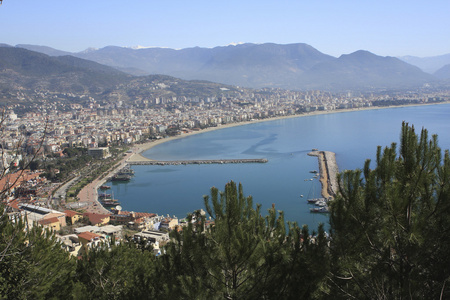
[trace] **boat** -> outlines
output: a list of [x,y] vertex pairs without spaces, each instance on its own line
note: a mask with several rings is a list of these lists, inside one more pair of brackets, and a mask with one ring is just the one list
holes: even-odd
[[126,167],[122,168],[120,171],[119,169],[118,175],[134,175],[134,170],[129,167]]
[[325,201],[325,198],[311,198],[307,199],[307,202],[311,204],[314,204],[320,201]]
[[111,188],[110,186],[105,185],[101,185],[100,188],[102,190],[107,190]]
[[[312,181],[311,186],[308,194],[307,201],[310,204],[316,204],[317,202],[322,201],[326,203],[326,199],[317,195],[316,186],[316,182]],[[312,178],[311,181],[313,180]]]
[[324,206],[322,207],[318,207],[310,208],[310,212],[313,213],[329,213],[329,209],[328,206]]
[[111,179],[111,181],[127,181],[131,180],[131,176],[126,174],[116,174],[118,175],[114,175]]
[[304,197],[302,193],[300,196],[302,199]]
[[101,193],[99,194],[99,198],[107,198],[111,197],[111,194]]
[[119,200],[103,200],[105,201],[100,201],[103,206],[106,207],[115,207],[121,204],[117,201]]
[[319,172],[316,170],[312,170],[308,172],[313,173],[315,174]]
[[313,204],[316,206],[322,207],[326,207],[327,206],[327,202],[324,200],[320,200],[316,202]]

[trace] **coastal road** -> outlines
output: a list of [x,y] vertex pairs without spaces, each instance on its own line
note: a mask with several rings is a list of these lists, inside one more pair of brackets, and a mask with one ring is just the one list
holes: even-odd
[[127,161],[136,151],[134,148],[131,153],[126,153],[120,161],[116,165],[113,169],[106,174],[102,174],[96,179],[87,185],[79,192],[78,197],[80,203],[87,203],[87,206],[85,208],[87,212],[103,214],[112,214],[109,210],[103,207],[98,200],[98,194],[97,190],[106,180],[114,175],[119,170],[125,166]]

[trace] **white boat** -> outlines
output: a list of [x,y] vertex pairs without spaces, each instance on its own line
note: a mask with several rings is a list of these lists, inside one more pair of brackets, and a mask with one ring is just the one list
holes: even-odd
[[312,213],[329,213],[329,210],[327,206],[323,206],[325,207],[319,207],[311,208],[310,211]]
[[315,205],[320,207],[324,207],[327,206],[327,202],[323,200],[318,200],[320,201],[315,202]]
[[311,198],[307,199],[307,202],[311,204],[314,204],[320,201],[325,201],[325,198]]

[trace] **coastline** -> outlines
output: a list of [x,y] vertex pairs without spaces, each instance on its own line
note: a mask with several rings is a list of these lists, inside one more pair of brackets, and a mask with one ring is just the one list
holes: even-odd
[[133,154],[126,161],[151,161],[153,160],[142,155],[142,153],[160,144],[194,135],[232,127],[243,126],[257,123],[274,121],[278,120],[311,116],[329,114],[352,112],[356,112],[360,111],[384,109],[394,108],[411,107],[429,105],[434,105],[449,104],[450,102],[442,102],[440,103],[418,104],[404,105],[380,107],[365,107],[353,109],[344,109],[324,111],[316,111],[308,113],[299,114],[295,115],[283,116],[276,117],[263,119],[258,119],[250,121],[239,122],[226,124],[213,127],[209,127],[205,129],[197,131],[193,131],[188,133],[161,139],[154,141],[146,142],[141,144],[137,144],[133,150]]
[[90,213],[101,214],[111,214],[111,211],[106,208],[102,206],[98,198],[98,190],[100,186],[106,183],[107,178],[112,176],[120,169],[127,165],[126,161],[134,154],[132,153],[128,153],[109,171],[101,175],[93,181],[86,185],[78,194],[79,202],[87,202],[88,204],[85,208],[86,212]]
[[[205,129],[167,138],[160,139],[155,141],[151,141],[140,144],[135,144],[132,149],[132,153],[127,153],[126,156],[117,163],[116,167],[111,170],[107,173],[102,175],[82,189],[79,194],[80,202],[87,202],[90,204],[86,208],[86,212],[102,213],[106,213],[110,214],[111,212],[103,207],[98,200],[97,188],[106,182],[106,178],[113,176],[118,169],[126,166],[128,162],[151,161],[156,161],[142,155],[142,153],[154,147],[167,142],[183,138],[194,135],[222,129],[253,124],[256,123],[267,122],[285,119],[295,118],[319,115],[362,111],[369,110],[409,107],[427,105],[434,105],[449,104],[450,102],[440,102],[442,103],[418,104],[393,106],[379,107],[366,107],[354,109],[343,109],[327,111],[316,111],[309,113],[305,113],[296,115],[282,116],[272,118],[260,119],[249,121],[220,125],[216,127],[209,127]],[[322,187],[327,186],[325,189],[328,189],[327,181],[329,180],[324,180],[326,184],[322,184]]]

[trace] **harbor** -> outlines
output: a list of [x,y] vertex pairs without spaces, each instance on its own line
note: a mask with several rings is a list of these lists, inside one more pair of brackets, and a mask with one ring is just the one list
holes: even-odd
[[326,199],[332,198],[335,196],[338,189],[337,175],[339,171],[336,161],[336,156],[334,152],[328,151],[321,151],[315,150],[308,153],[309,156],[314,156],[318,157],[320,178],[319,179],[321,183],[322,187],[322,196]]
[[[326,151],[318,151],[317,149],[313,149],[313,151],[308,153],[309,156],[314,156],[318,157],[319,168],[319,172],[320,176],[319,180],[321,183],[322,188],[321,192],[322,198],[313,198],[307,199],[308,203],[314,205],[315,207],[309,209],[311,213],[329,213],[328,204],[334,197],[338,188],[337,175],[339,171],[336,161],[335,154],[334,152]],[[312,173],[317,174],[317,171],[309,171]]]

